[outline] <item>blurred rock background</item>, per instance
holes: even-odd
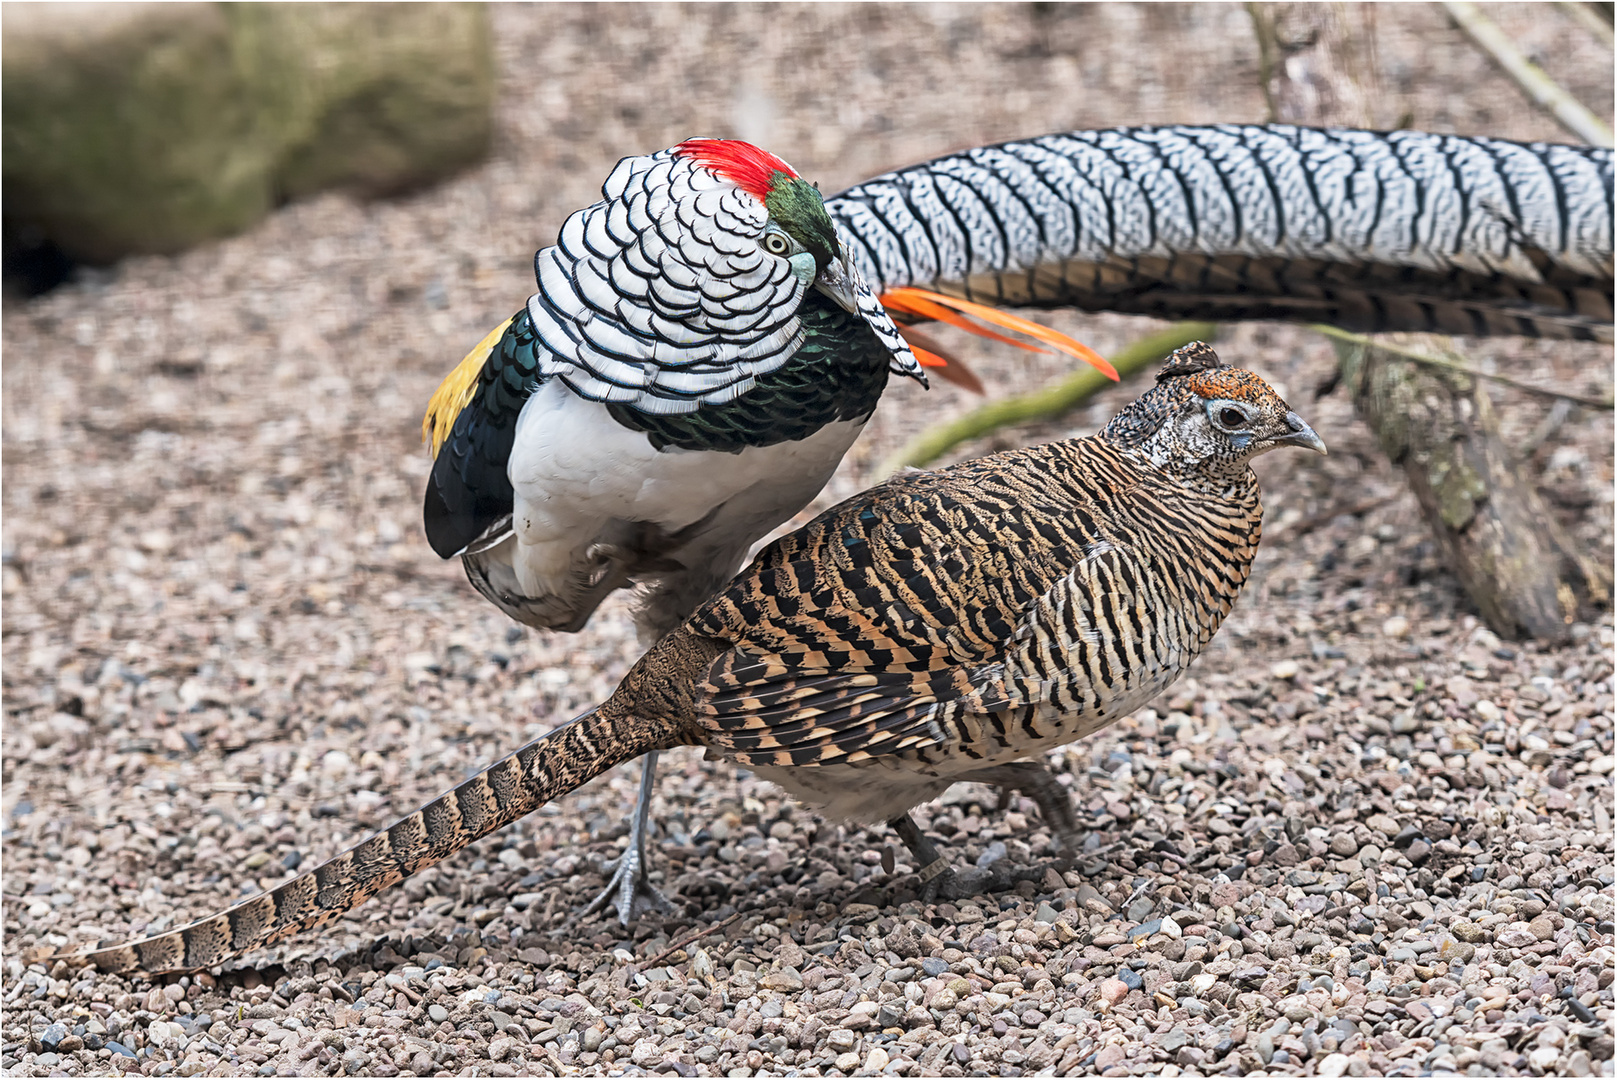
[[[490,144],[495,77],[487,9],[478,4],[10,3],[3,9],[3,174],[8,255],[19,261],[27,248],[56,247],[66,258],[104,265],[129,254],[166,253],[245,229],[284,202],[336,187],[369,196],[393,194],[436,181],[483,157]]]

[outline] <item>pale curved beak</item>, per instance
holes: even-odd
[[[1312,450],[1322,455],[1329,454],[1326,445],[1316,432],[1294,412],[1288,412],[1284,418],[1291,433],[1276,438],[1274,442],[1279,445],[1300,447]]]
[[[845,252],[837,258],[831,261],[815,280],[815,287],[832,299],[849,314],[858,314],[858,304],[855,294],[854,279],[848,253]]]

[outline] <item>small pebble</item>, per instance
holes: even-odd
[[[1352,1061],[1347,1054],[1326,1054],[1323,1061],[1319,1062],[1319,1076],[1324,1077],[1345,1077]]]

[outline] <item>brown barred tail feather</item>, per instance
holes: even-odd
[[[269,945],[297,932],[325,926],[397,882],[456,853],[479,838],[522,817],[614,767],[653,750],[673,747],[685,741],[674,724],[629,716],[613,699],[511,754],[363,842],[305,874],[217,914],[172,931],[64,959],[83,960],[106,972],[144,971],[152,973],[205,969],[243,952]]]

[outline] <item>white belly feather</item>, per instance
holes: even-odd
[[[512,567],[523,593],[532,597],[567,591],[571,582],[588,570],[590,549],[623,522],[649,522],[671,533],[704,519],[718,507],[722,509],[679,550],[706,558],[730,557],[732,564],[717,572],[721,582],[752,543],[814,499],[862,428],[863,421],[833,422],[804,440],[728,453],[653,448],[646,434],[627,429],[612,419],[604,405],[577,397],[557,379],[545,383],[528,399],[519,418],[507,471],[514,490]]]

